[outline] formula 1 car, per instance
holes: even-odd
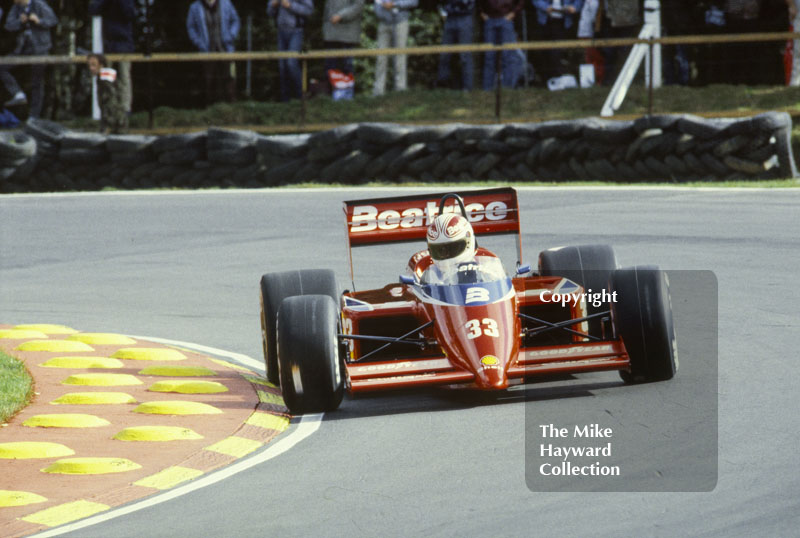
[[[520,222],[516,191],[508,188],[343,202],[352,281],[354,281],[352,248],[393,242],[425,240],[429,223],[439,214],[455,213],[467,218],[477,239],[490,234],[516,234],[517,260],[513,276],[508,276],[500,259],[488,249],[476,245],[473,258],[449,276],[437,271],[429,249],[412,255],[400,280],[379,289],[340,292],[331,270],[303,270],[264,274],[261,280],[261,311],[262,339],[268,380],[281,387],[286,405],[293,414],[335,410],[344,394],[432,385],[468,385],[478,389],[497,391],[524,380],[554,374],[617,370],[626,383],[669,380],[677,370],[677,347],[666,274],[653,265],[619,269],[613,249],[606,245],[575,246],[549,249],[539,253],[538,272],[522,264]]]

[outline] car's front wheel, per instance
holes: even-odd
[[[326,295],[304,295],[286,298],[281,304],[278,314],[277,327],[277,358],[284,401],[293,415],[336,410],[342,400],[344,388],[339,354],[338,333],[338,309],[333,299]]]
[[[620,370],[621,378],[627,383],[668,380],[672,378],[677,370],[677,345],[669,293],[668,280],[666,274],[654,266],[636,266],[638,267],[620,269],[613,272],[610,279],[611,288],[617,295],[617,302],[612,303],[612,316],[617,333],[620,336],[630,358],[630,371]]]
[[[276,385],[279,384],[276,341],[276,323],[278,311],[284,299],[288,297],[299,295],[321,294],[330,296],[335,302],[339,300],[338,288],[334,274],[332,270],[310,269],[270,273],[264,274],[261,279],[260,290],[262,343],[267,380]]]
[[[539,256],[539,273],[543,276],[560,276],[568,279],[583,287],[585,292],[600,293],[608,288],[609,275],[618,267],[614,249],[608,245],[583,245],[553,248],[541,252]],[[599,317],[588,320],[588,334],[600,338],[604,336],[602,322]],[[608,310],[608,305],[604,303],[594,307],[594,301],[586,301],[587,316]]]

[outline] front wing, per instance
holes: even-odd
[[[509,379],[528,378],[549,375],[627,369],[629,365],[629,359],[622,343],[618,340],[580,344],[576,343],[565,345],[520,349],[517,362],[508,369]],[[352,393],[395,389],[416,386],[471,383],[475,375],[455,366],[445,357],[434,357],[399,359],[389,361],[362,363],[349,363],[345,364]]]

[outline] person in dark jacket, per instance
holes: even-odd
[[[0,66],[0,81],[11,96],[11,98],[4,103],[4,107],[10,107],[27,105],[27,97],[19,85],[15,77],[11,73],[8,68],[4,66]],[[0,7],[0,19],[2,19],[3,9]]]
[[[307,20],[313,12],[312,0],[270,0],[267,8],[268,16],[275,17],[278,30],[278,50],[299,52],[302,48],[304,33],[304,28]],[[298,58],[279,60],[279,68],[281,101],[287,101],[291,98],[300,98],[302,91],[302,74]]]
[[[361,31],[361,22],[364,4],[364,0],[325,0],[322,31],[325,49],[341,49],[356,48],[360,47]],[[333,69],[337,69],[348,75],[352,75],[354,72],[352,56],[342,58],[326,58],[324,68],[326,73]]]
[[[45,0],[14,0],[14,4],[8,14],[5,24],[5,29],[10,32],[16,33],[16,44],[13,55],[47,55],[52,47],[50,28],[56,25],[58,21],[54,13]],[[30,117],[38,118],[43,108],[45,65],[41,64],[31,65],[31,84]]]
[[[701,43],[693,46],[697,72],[696,83],[701,86],[724,83],[727,72],[727,56],[725,52],[727,43]],[[728,34],[725,18],[724,5],[726,0],[700,0],[693,3],[691,14],[693,22],[693,28],[683,32],[689,34],[696,33],[704,35]]]
[[[239,34],[240,23],[239,16],[230,0],[195,0],[189,8],[189,14],[186,20],[186,30],[189,34],[189,38],[199,52],[234,52],[236,39]],[[221,62],[203,62],[203,74],[206,84],[206,107],[222,98],[232,103],[236,98],[236,89],[235,66],[232,62]]]
[[[583,6],[583,0],[533,0],[533,5],[536,10],[536,18],[538,29],[538,34],[548,41],[564,40],[574,38],[570,31],[575,27],[575,23]],[[563,65],[564,59],[564,51],[560,49],[550,49],[545,54],[546,62],[543,76],[547,79],[565,74],[566,70]]]
[[[768,63],[763,44],[755,42],[732,42],[726,44],[724,48],[727,61],[725,82],[732,84],[754,85],[759,83],[759,78],[763,73]],[[763,4],[763,0],[726,0],[724,7],[726,32],[733,34],[743,34],[761,31],[759,25]]]
[[[484,39],[486,43],[500,44],[517,42],[514,21],[523,8],[523,0],[480,0],[479,9],[481,17],[484,22]],[[514,83],[514,62],[513,51],[505,50],[502,54],[502,64],[501,81],[503,86],[512,87]],[[483,90],[492,90],[495,86],[495,52],[486,52],[483,69]]]
[[[109,67],[107,59],[101,54],[94,53],[87,56],[87,65],[92,75],[97,78],[98,99],[101,112],[101,131],[105,134],[119,134],[124,132],[128,125],[128,115],[123,102],[121,90],[118,84],[117,71]]]
[[[190,6],[187,18],[187,31],[190,39],[200,52],[234,52],[236,39],[240,29],[240,21],[237,11],[230,0],[195,0]]]
[[[199,52],[233,52],[235,48],[235,42],[240,29],[240,20],[235,8],[230,0],[195,0],[190,7],[186,21],[188,36]],[[203,64],[206,90],[206,106],[210,105],[220,97],[224,97],[231,102],[235,100],[235,82],[234,73],[235,67],[232,62],[220,61],[210,61]]]
[[[444,45],[473,43],[473,21],[475,5],[475,0],[445,0],[440,11],[443,18],[442,43]],[[471,53],[465,52],[459,54],[462,78],[461,89],[467,91],[471,91],[473,87],[473,59]],[[450,54],[441,54],[439,58],[437,82],[438,87],[448,87],[450,83]]]
[[[698,33],[693,27],[693,16],[691,0],[661,0],[661,12],[662,36],[672,36]],[[664,81],[665,85],[688,85],[690,77],[689,47],[682,44],[662,46],[662,56]]]
[[[108,54],[119,53],[133,53],[135,49],[133,34],[133,23],[137,16],[134,0],[92,0],[89,6],[89,15],[102,17],[103,52]],[[119,61],[114,66],[117,73],[117,82],[121,95],[121,100],[128,114],[131,110],[132,100],[131,61]]]
[[[757,74],[752,80],[754,84],[779,85],[788,85],[791,77],[791,67],[790,58],[784,57],[788,49],[791,53],[792,43],[784,41],[774,41],[770,42],[751,43],[761,50],[763,64],[756,69]],[[795,8],[794,0],[763,0],[760,14],[759,27],[761,32],[784,32],[789,29],[794,18]]]
[[[632,38],[637,36],[641,29],[643,21],[643,8],[644,0],[604,0],[599,3],[598,16],[601,22],[600,38]],[[623,66],[631,50],[631,46],[625,47],[605,47],[603,51],[605,59],[606,70],[604,78],[604,84],[613,85]]]

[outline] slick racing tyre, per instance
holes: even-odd
[[[298,295],[320,294],[329,296],[334,299],[335,304],[339,305],[339,298],[338,289],[333,271],[327,270],[299,270],[264,274],[261,279],[260,287],[262,345],[268,382],[279,385],[276,340],[276,324],[278,309],[285,298]]]
[[[539,255],[539,273],[543,276],[560,276],[568,279],[582,286],[587,293],[592,289],[592,293],[601,292],[608,289],[608,280],[612,272],[618,268],[616,257],[613,248],[608,245],[585,245],[581,246],[558,247],[542,251]],[[588,334],[598,337],[603,337],[602,322],[601,318],[594,318],[588,321]],[[587,301],[587,316],[609,309],[607,304],[596,307]]]
[[[630,358],[630,372],[620,371],[621,378],[627,383],[670,380],[677,370],[677,345],[672,314],[667,275],[655,266],[638,266],[613,271],[610,281],[612,290],[617,293],[617,302],[612,304],[612,316],[617,333],[621,338]]]
[[[339,315],[337,306],[333,299],[326,295],[306,295],[286,298],[282,303],[278,313],[277,334],[278,364],[284,401],[293,415],[336,410],[343,398],[343,386],[337,333]]]

